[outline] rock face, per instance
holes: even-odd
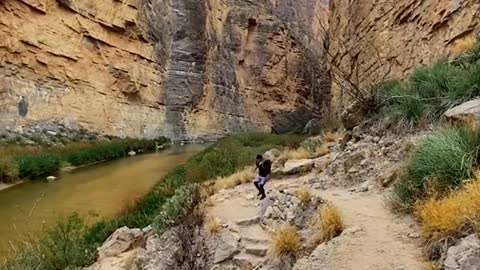
[[[473,234],[461,240],[459,244],[449,248],[446,259],[444,263],[444,270],[471,270],[478,269],[480,265],[480,240],[477,235]]]
[[[444,115],[449,119],[459,121],[478,121],[480,118],[480,99],[476,98],[478,99],[471,100],[460,105],[450,109],[445,112]]]
[[[329,45],[330,66],[333,71],[338,66],[351,81],[357,83],[363,89],[368,89],[385,79],[402,79],[410,74],[415,66],[423,64],[427,65],[432,63],[442,55],[448,53],[457,41],[466,38],[478,36],[480,32],[480,3],[475,0],[427,0],[423,1],[405,0],[392,1],[370,0],[349,1],[345,0],[331,1],[329,32]],[[345,108],[350,104],[351,98],[348,94],[346,83],[332,79],[332,110],[338,117]]]
[[[201,137],[217,137],[228,133],[257,130],[282,132],[303,127],[308,120],[322,116],[329,105],[329,82],[321,50],[324,37],[319,21],[327,21],[327,3],[322,0],[304,0],[293,3],[286,0],[265,0],[259,1],[237,0],[182,0],[176,1],[154,0],[81,0],[75,1],[53,0],[8,0],[0,2],[0,108],[0,131],[21,129],[30,123],[51,120],[74,122],[86,129],[103,134],[137,137],[156,137],[162,135],[175,139],[193,139]]]

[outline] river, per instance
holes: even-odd
[[[108,218],[117,215],[125,205],[137,198],[144,195],[168,172],[175,167],[183,163],[196,153],[203,150],[205,146],[192,144],[183,146],[174,146],[159,152],[132,157],[78,169],[72,172],[62,174],[56,182],[40,181],[30,181],[10,189],[0,192],[0,258],[6,255],[12,243],[21,239],[27,234],[31,235],[54,223],[60,217],[76,212],[91,221],[100,218]]]

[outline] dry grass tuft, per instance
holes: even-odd
[[[220,190],[225,189],[229,189],[239,185],[247,183],[253,181],[255,174],[253,166],[249,166],[238,172],[237,172],[230,176],[222,178],[220,178],[215,181],[214,188],[213,188],[216,193]]]
[[[457,233],[468,227],[474,227],[476,223],[480,220],[480,173],[478,170],[475,174],[475,179],[466,184],[463,188],[453,192],[445,198],[432,198],[423,203],[419,203],[416,207],[416,213],[422,223],[424,235],[427,239],[440,239]]]
[[[341,234],[344,228],[344,224],[338,209],[333,204],[329,203],[323,207],[320,211],[320,219],[319,219],[321,230],[318,236],[317,242],[324,242],[328,241]]]
[[[342,133],[340,132],[336,132],[329,131],[325,132],[321,135],[322,141],[329,142],[337,142],[342,137]]]
[[[470,37],[468,37],[455,41],[451,49],[451,51],[454,56],[458,56],[467,52],[471,50],[475,47],[476,41],[474,38]]]
[[[293,255],[297,253],[301,248],[300,241],[297,228],[293,226],[286,226],[286,227],[276,232],[272,236],[272,252],[274,256],[279,257],[286,255]]]
[[[285,160],[283,161],[290,160],[311,159],[323,156],[329,153],[329,149],[327,145],[322,145],[314,149],[310,149],[302,147],[295,149],[289,149],[287,150],[281,155],[280,160]]]
[[[313,196],[311,192],[309,190],[305,189],[301,189],[297,191],[296,194],[300,201],[302,205],[304,205],[308,204],[311,200]]]
[[[220,232],[222,228],[222,224],[220,219],[218,218],[212,218],[210,219],[209,219],[206,225],[209,232],[213,234],[216,234]]]
[[[425,265],[424,270],[439,270],[441,269],[439,265],[438,264],[434,262],[429,262],[431,263],[428,263]]]

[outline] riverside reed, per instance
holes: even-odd
[[[164,144],[168,142],[168,139],[161,137],[155,140],[137,139],[115,139],[109,142],[95,143],[74,143],[69,145],[52,147],[38,146],[28,146],[6,145],[0,146],[0,181],[5,182],[11,182],[20,179],[35,179],[46,176],[56,174],[64,164],[76,166],[86,165],[102,161],[114,160],[126,156],[129,151],[142,151],[146,152],[155,150],[157,144]]]

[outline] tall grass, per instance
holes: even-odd
[[[394,187],[394,199],[398,202],[407,206],[411,206],[418,200],[432,196],[441,196],[451,189],[462,185],[471,174],[473,169],[478,163],[478,156],[480,148],[480,129],[476,128],[456,128],[452,127],[432,136],[419,145],[409,160],[406,167],[405,173],[400,180]]]
[[[435,121],[441,118],[444,112],[449,109],[473,98],[480,94],[480,64],[477,59],[480,59],[480,47],[476,46],[467,53],[450,62],[446,57],[441,59],[431,67],[421,67],[416,69],[407,81],[403,82],[397,81],[392,81],[384,84],[379,90],[379,96],[381,101],[383,113],[394,122],[408,122],[416,124]]]
[[[101,161],[113,160],[126,156],[130,150],[145,152],[155,150],[157,143],[163,144],[169,141],[165,138],[161,137],[154,140],[128,139],[116,139],[110,142],[98,143],[74,143],[64,146],[54,146],[50,147],[38,146],[26,146],[10,145],[0,146],[0,155],[2,158],[0,161],[0,181],[5,182],[10,182],[19,178],[26,179],[33,179],[57,173],[63,163],[68,163],[75,166],[85,165]]]
[[[256,153],[262,153],[271,148],[291,147],[295,144],[299,144],[301,140],[299,136],[286,135],[281,136],[266,134],[257,134],[253,135],[238,135],[223,139],[196,155],[184,164],[169,172],[135,207],[131,207],[119,217],[109,220],[99,221],[82,231],[75,233],[79,237],[74,241],[67,241],[64,247],[67,254],[60,252],[57,257],[43,257],[39,250],[45,249],[51,254],[56,254],[56,249],[44,241],[40,241],[3,266],[0,266],[1,270],[33,269],[44,270],[54,270],[68,268],[65,266],[76,267],[87,266],[95,260],[95,250],[118,228],[125,226],[132,228],[143,228],[153,223],[158,232],[162,232],[182,219],[194,206],[198,201],[197,184],[220,177],[226,176],[247,165],[254,163]],[[70,258],[66,264],[58,268],[51,263],[65,258]],[[58,236],[46,234],[46,238],[55,238]],[[58,229],[60,225],[56,225],[53,231]],[[82,249],[82,253],[77,252]]]

